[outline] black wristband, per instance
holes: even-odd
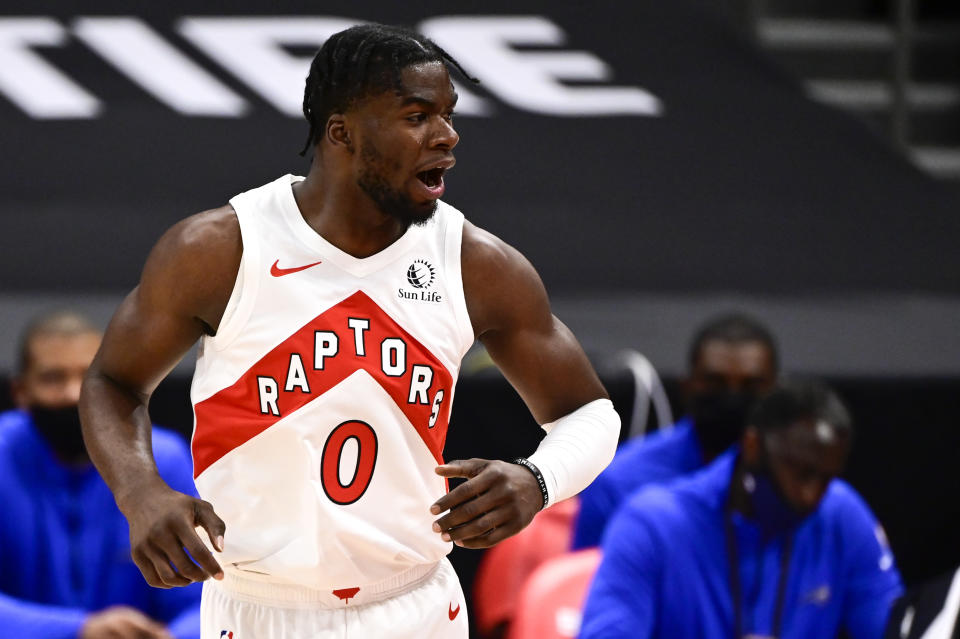
[[[519,457],[511,461],[513,463],[523,466],[533,474],[538,484],[542,497],[542,505],[541,510],[547,507],[549,500],[549,496],[545,480],[540,470],[531,462],[527,458]]]

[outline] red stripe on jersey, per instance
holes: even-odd
[[[235,383],[194,406],[195,428],[192,444],[195,478],[221,457],[332,388],[357,370],[365,370],[381,385],[415,428],[438,463],[443,463],[442,454],[449,419],[453,378],[446,367],[423,345],[406,331],[363,292],[359,291],[310,321],[251,366]],[[405,343],[406,365],[401,376],[388,376],[381,367],[381,344],[387,338],[399,338]],[[427,404],[407,402],[414,365],[429,366],[433,372],[427,395]],[[329,331],[337,334],[339,345],[337,354],[323,358],[323,370],[314,370],[315,331]],[[277,406],[280,416],[261,413],[260,381],[262,377],[273,378],[278,386]],[[293,352],[300,356],[310,391],[306,393],[299,387],[284,391]],[[363,357],[356,354],[355,333],[347,324],[350,318],[369,319],[369,328],[363,332],[365,348]],[[443,398],[433,428],[429,424],[437,390],[443,390]]]

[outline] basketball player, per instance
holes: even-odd
[[[430,40],[399,28],[373,25],[350,28],[329,38],[312,63],[303,100],[314,163],[305,179],[288,175],[232,198],[229,205],[187,218],[165,233],[149,256],[139,285],[118,308],[85,384],[81,410],[90,453],[129,522],[133,557],[150,585],[168,588],[208,579],[203,590],[202,637],[467,637],[467,622],[458,581],[445,557],[452,542],[468,548],[488,547],[524,528],[540,508],[581,491],[613,457],[620,421],[575,337],[551,314],[544,287],[531,265],[511,246],[465,221],[461,213],[440,200],[458,138],[451,121],[456,99],[446,65],[459,65]],[[460,360],[477,337],[548,433],[535,453],[514,463],[477,459],[444,463],[441,457]],[[202,340],[192,389],[194,474],[201,500],[173,491],[158,477],[150,451],[149,395],[198,338]],[[454,476],[468,479],[447,493],[446,480]]]

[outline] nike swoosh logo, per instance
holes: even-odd
[[[448,612],[449,619],[452,621],[456,618],[459,613],[460,609],[460,605],[457,606],[455,610],[451,602]]]
[[[316,262],[302,266],[290,268],[282,268],[278,267],[279,259],[271,267],[270,274],[275,277],[279,277],[301,271],[312,267],[321,264],[321,260]]]

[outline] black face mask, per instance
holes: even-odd
[[[756,398],[754,394],[741,392],[713,391],[692,396],[689,405],[689,409],[697,436],[704,453],[709,456],[719,454],[738,441],[746,424],[748,413]]]
[[[54,451],[59,459],[69,462],[81,462],[89,460],[82,436],[81,426],[78,407],[74,405],[60,408],[49,408],[38,406],[32,406],[29,410],[36,428],[43,438]]]

